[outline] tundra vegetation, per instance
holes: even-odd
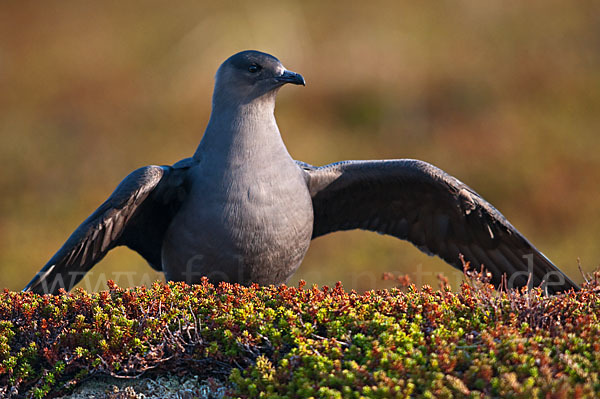
[[[497,290],[485,283],[481,273],[469,272],[456,293],[441,280],[439,290],[426,285],[419,290],[413,285],[361,294],[343,289],[342,285],[309,288],[302,282],[296,287],[213,285],[207,281],[191,286],[181,283],[156,283],[149,287],[121,288],[109,280],[108,290],[91,294],[79,289],[56,296],[4,291],[0,297],[0,391],[2,397],[42,397],[68,393],[83,381],[97,375],[159,378],[167,372],[200,376],[226,387],[228,396],[246,398],[319,397],[323,398],[458,397],[477,398],[487,396],[515,398],[546,397],[594,397],[600,393],[600,364],[598,275],[590,276],[581,291],[548,297],[536,289],[521,292]]]

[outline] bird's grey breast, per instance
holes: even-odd
[[[163,245],[163,265],[167,279],[197,282],[204,275],[214,280],[244,283],[275,284],[284,283],[300,264],[308,248],[312,233],[313,219],[312,201],[302,172],[291,159],[271,159],[255,168],[240,163],[224,165],[201,161],[190,170],[191,192],[181,209],[172,222]]]

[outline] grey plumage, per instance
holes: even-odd
[[[232,56],[222,64],[217,73],[211,117],[203,138],[194,156],[170,166],[147,166],[132,172],[100,207],[77,228],[67,241],[26,287],[25,291],[56,293],[60,287],[70,290],[112,247],[125,245],[141,254],[154,269],[164,272],[168,280],[198,282],[203,275],[213,280],[243,283],[276,284],[286,282],[300,264],[313,238],[339,230],[364,229],[391,235],[411,242],[424,252],[437,255],[455,267],[462,269],[461,254],[473,265],[483,265],[492,273],[492,283],[499,284],[504,274],[511,287],[525,286],[530,274],[533,285],[545,284],[550,293],[578,287],[544,256],[491,205],[463,183],[430,164],[418,160],[348,161],[317,167],[292,159],[282,141],[274,116],[275,97],[279,88],[286,83],[305,84],[302,76],[286,70],[275,57],[255,51],[245,51]]]

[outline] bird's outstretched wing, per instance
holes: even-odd
[[[363,229],[391,235],[411,242],[423,251],[431,255],[437,255],[453,266],[462,270],[461,254],[473,267],[483,265],[492,275],[492,283],[499,286],[505,273],[509,288],[526,286],[530,274],[534,287],[543,283],[549,294],[578,287],[543,255],[490,204],[462,182],[428,163],[416,160],[405,159],[380,161],[346,161],[318,167],[299,162],[299,166],[305,170],[314,208],[314,223],[313,238],[338,230]]]
[[[128,175],[118,186],[108,199],[75,230],[65,243],[23,290],[39,293],[57,293],[60,288],[69,290],[82,279],[85,274],[113,248],[119,245],[125,245],[138,252],[157,270],[162,270],[160,255],[162,238],[174,213],[185,195],[184,180],[185,169],[153,165],[140,168]]]

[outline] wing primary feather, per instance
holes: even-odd
[[[111,242],[114,238],[112,235],[112,232],[114,224],[112,220],[107,220],[105,227],[105,232],[103,238],[101,247],[101,251],[104,251],[108,249]]]

